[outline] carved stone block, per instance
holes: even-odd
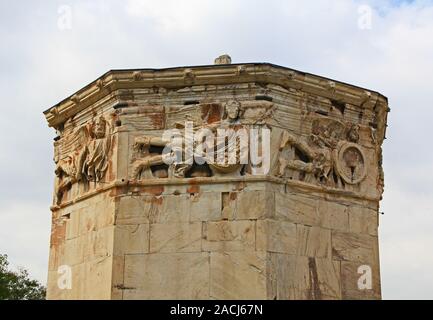
[[[266,253],[258,251],[228,252],[212,252],[210,259],[210,298],[217,299],[266,299]]]
[[[331,230],[324,228],[319,227],[309,226],[298,224],[297,227],[297,254],[301,256],[318,257],[320,258],[331,257]]]
[[[203,242],[202,247],[203,251],[235,251],[254,250],[256,238],[256,229],[255,222],[247,220],[243,221],[228,221],[208,222],[203,225]]]
[[[186,223],[158,223],[150,225],[150,252],[201,252],[202,222],[188,222]]]
[[[280,221],[268,219],[257,221],[256,249],[261,251],[276,252],[292,254],[296,254],[297,252],[298,241],[297,236],[297,225],[291,222]]]
[[[332,252],[334,260],[351,261],[375,261],[377,254],[377,237],[371,236],[367,234],[360,234],[343,232],[337,231],[332,231]]]
[[[136,225],[117,225],[114,235],[114,255],[137,254],[149,253],[149,224],[138,224]]]
[[[270,263],[268,268],[271,275],[269,285],[269,298],[273,298],[285,300],[304,299],[341,299],[340,280],[340,263],[329,259],[325,259],[282,254],[280,253],[271,253],[269,258]]]
[[[188,299],[209,299],[209,257],[208,253],[197,252],[195,253],[159,253],[139,255],[125,255],[125,271],[123,288],[123,299],[179,299],[183,298]]]
[[[342,298],[350,300],[363,299],[373,300],[380,299],[381,295],[380,278],[378,267],[378,265],[364,262],[363,263],[357,262],[345,261],[341,261],[341,272],[342,294]],[[361,276],[366,272],[371,272],[371,284],[369,287],[366,283],[362,285],[362,280]],[[372,269],[366,270],[364,266],[367,266]],[[359,282],[361,282],[361,288],[360,290]]]

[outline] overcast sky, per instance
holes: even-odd
[[[234,63],[251,62],[269,62],[332,78],[378,91],[387,96],[392,110],[389,115],[387,137],[384,144],[385,193],[380,209],[386,213],[380,217],[380,250],[383,299],[433,298],[433,155],[432,147],[433,85],[433,1],[357,1],[353,0],[269,1],[204,0],[94,1],[0,1],[0,91],[2,115],[0,119],[0,253],[7,253],[12,264],[26,267],[36,279],[46,282],[50,228],[50,207],[53,185],[52,139],[55,133],[47,125],[41,112],[95,79],[110,69],[125,68],[153,68],[190,65],[211,64],[217,55],[229,53]],[[362,5],[370,5],[372,14],[371,25],[368,20],[368,8]]]

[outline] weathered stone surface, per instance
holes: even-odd
[[[266,299],[266,253],[258,251],[254,252],[249,251],[239,252],[230,252],[212,252],[210,260],[210,297],[214,299]]]
[[[299,299],[303,300],[308,299],[341,299],[340,284],[340,269],[339,262],[333,261],[329,259],[325,259],[275,253],[270,253],[269,280],[268,298],[287,299]]]
[[[318,288],[321,293],[315,292],[316,296],[315,297],[319,299],[341,299],[341,293],[340,286],[341,288],[340,271],[340,263],[336,261],[332,261],[331,259],[314,258],[309,258],[309,263],[310,277],[312,278],[312,282],[314,282],[313,288]],[[316,274],[317,272],[317,277],[318,285],[316,282]]]
[[[265,190],[250,191],[242,190],[244,191],[226,192],[222,194],[222,214],[223,218],[228,219],[244,220],[245,219],[262,219],[272,215],[274,208],[274,203],[273,194],[265,191]]]
[[[68,297],[68,299],[72,299],[74,300],[79,299],[83,299],[84,296],[90,294],[85,292],[89,292],[86,287],[86,279],[88,275],[87,272],[87,263],[83,263],[71,267],[71,272],[72,278],[71,289],[62,290]],[[92,298],[88,296],[88,300]],[[58,277],[61,275],[57,275]]]
[[[312,225],[320,225],[321,218],[318,212],[317,207],[317,200],[312,198],[290,194],[285,194],[275,193],[275,214],[277,219],[290,221],[296,223]]]
[[[195,194],[190,197],[190,221],[211,221],[220,220],[222,217],[222,201],[220,192],[205,192],[201,193]]]
[[[114,255],[113,258],[112,281],[112,294],[111,299],[116,300],[122,300],[123,298],[123,289],[125,265],[125,255],[121,254],[123,255]]]
[[[96,258],[103,258],[108,256],[112,256],[113,252],[114,234],[115,226],[112,226],[88,233],[86,236],[81,237],[81,240],[84,245],[84,256],[86,261],[91,261]]]
[[[236,211],[236,206],[237,192],[223,192],[221,195],[222,204],[221,208],[222,212],[221,211],[222,219],[226,219],[230,220],[234,219]]]
[[[65,252],[64,248],[65,246],[63,243],[60,245],[50,247],[49,254],[49,272],[51,271],[55,271],[57,272],[59,266],[64,264],[65,262]]]
[[[201,251],[202,223],[200,222],[191,222],[189,223],[176,223],[154,224],[150,225],[150,252],[196,252]]]
[[[275,193],[275,210],[276,218],[280,220],[284,220],[306,225],[319,226],[330,229],[345,231],[349,231],[349,222],[348,207],[345,205],[327,200],[319,200],[312,197],[307,197],[298,195]]]
[[[48,272],[47,291],[47,300],[62,300],[67,299],[66,295],[67,291],[65,290],[59,290],[57,282],[58,281],[58,277],[57,269],[54,271],[49,270]]]
[[[118,225],[115,227],[114,242],[114,254],[140,254],[149,252],[149,224],[140,224],[136,225]]]
[[[154,196],[124,196],[120,197],[117,203],[116,218],[116,222],[122,224],[145,224],[150,222],[151,217],[158,216],[162,200]]]
[[[283,253],[296,254],[297,250],[298,242],[297,235],[296,224],[289,222],[267,219],[257,221],[256,249],[260,251],[277,252]]]
[[[320,221],[321,221],[320,225],[326,228],[335,230],[348,231],[349,229],[349,219],[347,210],[348,210],[346,206],[338,203],[322,200],[318,200],[318,210],[320,217]]]
[[[186,222],[190,221],[190,195],[167,195],[162,198],[162,206],[160,211],[158,211],[151,221],[153,223],[163,223],[182,222]]]
[[[377,237],[378,221],[378,215],[377,211],[366,208],[355,206],[349,206],[349,228],[351,232],[358,233],[369,234]]]
[[[105,197],[105,198],[97,202],[94,209],[95,211],[95,224],[97,229],[102,229],[108,226],[112,226],[114,224],[115,218],[115,206],[113,201],[111,201]]]
[[[76,238],[70,239],[65,242],[65,264],[70,265],[70,266],[79,264],[84,262],[84,247],[86,243],[83,236],[83,238],[79,237],[81,238]]]
[[[78,212],[72,212],[69,217],[69,218],[66,222],[66,239],[70,239],[75,238],[79,236],[80,224]]]
[[[336,231],[332,231],[332,253],[334,261],[335,260],[362,261],[375,261],[377,254],[377,238],[373,236],[362,234],[349,233]]]
[[[112,257],[107,256],[105,257],[101,257],[86,263],[85,272],[85,279],[80,279],[81,282],[84,282],[84,292],[82,298],[91,300],[100,299],[104,300],[111,299],[111,289],[112,273],[113,261]]]
[[[79,220],[79,235],[85,235],[88,233],[96,230],[96,213],[94,210],[94,204],[89,206],[78,210]]]
[[[205,299],[209,298],[209,253],[161,253],[138,255],[126,255],[125,260],[125,272],[123,298],[128,299]]]
[[[360,299],[381,299],[381,293],[380,276],[377,264],[357,262],[343,261],[342,260],[341,265],[342,298],[351,300]],[[368,279],[363,279],[362,276],[368,277]]]
[[[236,204],[235,219],[239,220],[244,219],[258,219],[263,218],[267,216],[273,212],[273,195],[263,191],[244,191],[238,193]]]
[[[331,230],[319,227],[314,227],[297,224],[297,254],[302,256],[317,257],[331,257]]]
[[[233,251],[254,250],[255,245],[256,233],[255,222],[247,220],[242,221],[230,221],[208,222],[204,224],[203,233],[203,240],[202,247],[203,251]]]

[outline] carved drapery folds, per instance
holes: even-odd
[[[330,187],[344,189],[346,184],[356,185],[362,182],[366,176],[366,157],[361,147],[358,143],[359,139],[359,125],[352,123],[344,123],[338,120],[327,118],[319,118],[312,121],[311,132],[309,136],[297,136],[284,130],[280,140],[277,176],[283,178],[304,181],[308,183],[317,184]]]
[[[90,123],[79,127],[58,140],[55,145],[55,156],[54,160],[56,164],[55,175],[56,175],[55,188],[55,203],[60,204],[66,191],[70,190],[74,184],[81,183],[87,186],[90,183],[98,183],[103,181],[108,167],[110,150],[112,145],[112,126],[102,115]]]

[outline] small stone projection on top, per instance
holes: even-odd
[[[214,60],[214,64],[217,65],[231,64],[232,60],[230,56],[228,54],[224,54],[222,55],[221,55]]]

